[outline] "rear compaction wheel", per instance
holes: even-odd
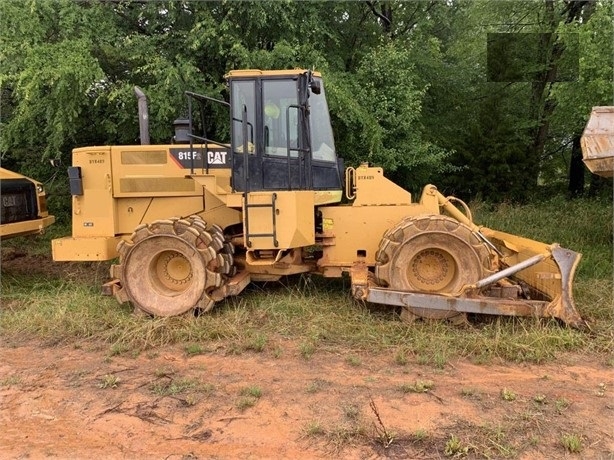
[[[135,308],[156,316],[171,316],[183,314],[195,308],[207,311],[213,307],[214,302],[208,294],[222,285],[228,275],[232,275],[235,270],[232,257],[233,249],[231,243],[225,243],[221,228],[214,226],[208,228],[200,217],[192,216],[186,219],[173,218],[142,225],[137,228],[128,241],[122,241],[118,246],[120,261],[119,265],[112,267],[112,273],[118,277],[121,287],[116,296],[119,302],[129,300]]]
[[[375,275],[379,282],[393,289],[429,293],[454,293],[460,290],[464,285],[473,283],[491,273],[491,265],[490,250],[467,226],[449,217],[438,215],[407,218],[386,232],[380,244],[376,259]],[[433,319],[455,319],[463,314],[455,311],[438,310],[412,306],[403,308],[402,319],[411,321],[417,317]]]

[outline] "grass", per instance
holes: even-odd
[[[555,401],[555,405],[557,413],[561,414],[562,413],[569,407],[570,403],[567,399],[563,398],[560,398]]]
[[[476,454],[480,454],[485,458],[510,458],[515,457],[517,453],[516,448],[513,444],[512,439],[508,439],[509,426],[504,425],[487,423],[476,428],[476,435],[472,439],[472,449]]]
[[[413,433],[412,438],[417,442],[423,441],[429,438],[429,434],[427,430],[425,429],[418,429]]]
[[[471,315],[469,328],[462,328],[443,322],[416,322],[410,326],[401,322],[395,308],[359,304],[350,298],[348,279],[330,280],[307,276],[284,279],[279,283],[251,286],[238,297],[219,302],[211,313],[197,318],[180,317],[152,319],[134,316],[129,305],[118,305],[114,298],[100,296],[100,286],[109,267],[107,262],[88,278],[66,276],[84,264],[62,264],[50,274],[35,267],[26,273],[2,268],[0,303],[0,335],[13,341],[34,336],[51,344],[91,340],[108,342],[111,355],[140,352],[171,344],[181,345],[189,357],[209,350],[221,350],[227,353],[268,353],[275,357],[281,356],[281,349],[272,345],[289,340],[298,345],[298,356],[308,361],[318,354],[345,347],[348,366],[360,366],[360,357],[373,353],[388,353],[391,361],[404,367],[410,358],[423,365],[442,368],[455,359],[466,357],[481,364],[497,360],[538,363],[553,361],[562,353],[571,351],[595,355],[606,361],[611,358],[614,340],[612,261],[612,205],[603,201],[578,200],[570,202],[557,198],[549,201],[522,206],[504,205],[490,209],[482,203],[474,207],[475,221],[494,228],[549,242],[555,241],[584,254],[576,277],[575,296],[579,311],[591,322],[592,332],[584,332],[566,328],[552,320]],[[33,253],[42,254],[41,244],[49,251],[49,242],[46,235],[26,245]]]
[[[448,457],[452,457],[456,458],[459,457],[463,457],[467,455],[469,451],[469,446],[467,445],[456,436],[452,434],[447,441],[444,448],[444,455]]]
[[[316,420],[309,420],[302,428],[302,435],[305,437],[312,437],[324,435],[325,430],[320,421]]]
[[[16,375],[12,375],[12,376],[5,377],[1,379],[0,380],[0,388],[5,387],[9,387],[19,385],[22,381],[20,377]]]
[[[121,381],[117,376],[110,374],[106,374],[108,375],[105,375],[100,379],[99,388],[103,389],[112,388],[117,388],[117,387]]]
[[[176,379],[168,378],[167,380],[155,381],[150,386],[150,391],[157,396],[174,396],[182,394],[191,393],[211,394],[214,390],[214,386],[212,384],[206,383],[194,378],[188,378]]]
[[[400,390],[404,393],[426,393],[433,389],[434,385],[433,381],[426,381],[418,380],[411,384],[401,384]]]
[[[471,387],[462,387],[460,391],[461,396],[465,397],[466,398],[474,398],[479,399],[480,397],[480,392],[478,389]]]
[[[245,387],[241,389],[240,394],[241,396],[252,397],[256,399],[259,399],[262,395],[262,390],[260,387],[256,386],[248,386],[250,387]]]
[[[321,391],[330,384],[330,383],[325,380],[320,379],[316,378],[308,384],[305,391],[308,393],[317,393]]]
[[[301,355],[303,359],[307,360],[311,359],[311,358],[315,352],[316,347],[315,344],[310,341],[302,341],[299,345],[300,356]]]
[[[204,353],[204,349],[201,345],[197,344],[186,344],[184,348],[185,353],[189,356],[199,355]]]
[[[249,386],[241,388],[239,392],[240,398],[236,402],[236,406],[240,411],[244,411],[249,408],[254,406],[261,397],[263,393],[262,389],[257,386]]]
[[[503,388],[500,393],[502,399],[505,401],[511,402],[516,400],[517,396],[515,392],[507,388]]]
[[[561,443],[566,450],[571,453],[579,453],[582,449],[582,436],[575,434],[563,434],[561,438]]]
[[[369,436],[369,430],[362,424],[351,421],[335,424],[325,431],[324,435],[327,441],[334,449],[338,451],[346,447],[364,442]]]
[[[361,411],[359,407],[355,404],[347,403],[342,406],[343,416],[349,420],[354,420],[358,419],[361,415]]]
[[[397,365],[402,366],[404,366],[408,364],[409,359],[408,358],[408,351],[404,348],[406,347],[399,347],[401,348],[397,349],[394,355],[394,361]]]

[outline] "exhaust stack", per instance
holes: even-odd
[[[148,106],[146,95],[138,86],[134,86],[134,90],[138,100],[139,125],[141,145],[150,145],[149,129],[149,125]]]

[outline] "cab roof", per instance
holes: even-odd
[[[225,79],[244,78],[279,77],[291,77],[301,75],[309,70],[305,69],[300,69],[281,70],[262,70],[256,69],[234,70],[229,72],[225,75]],[[313,76],[321,78],[321,72],[312,72]]]

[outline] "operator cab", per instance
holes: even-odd
[[[343,165],[336,155],[328,108],[320,74],[305,70],[278,71],[242,70],[230,72],[227,76],[230,88],[232,175],[233,190],[241,192],[287,190],[338,190],[342,189]]]

